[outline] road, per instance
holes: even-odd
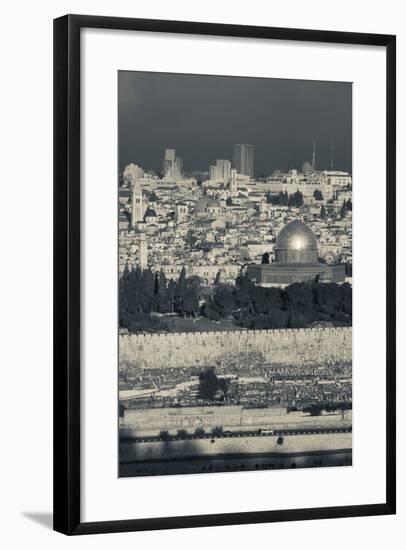
[[[164,439],[158,436],[131,437],[120,437],[120,442],[124,443],[128,442],[137,443],[172,441],[206,439],[238,438],[241,437],[275,437],[284,436],[305,435],[322,434],[345,433],[352,433],[352,427],[336,427],[338,428],[320,429],[316,428],[302,429],[293,429],[273,430],[273,433],[259,433],[258,430],[247,431],[225,432],[221,434],[217,434],[207,433],[201,437],[193,434],[189,434],[186,436],[173,435],[169,434]]]

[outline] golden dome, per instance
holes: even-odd
[[[275,249],[275,260],[280,263],[317,263],[318,259],[317,252],[317,240],[312,230],[304,223],[298,220],[294,220],[283,227],[277,237]]]
[[[317,250],[317,242],[313,231],[303,222],[298,220],[294,220],[283,227],[277,236],[276,247],[294,250]]]

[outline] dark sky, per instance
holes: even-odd
[[[205,170],[219,158],[232,159],[234,143],[251,143],[254,147],[254,175],[268,175],[275,169],[300,168],[306,160],[311,161],[313,139],[316,139],[316,169],[330,169],[331,144],[334,139],[334,169],[352,171],[352,83],[193,75],[119,71],[119,170],[132,161],[146,169],[161,170],[164,148],[175,148],[177,156],[183,157],[184,171]]]

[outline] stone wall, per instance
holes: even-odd
[[[138,362],[148,368],[199,366],[215,365],[217,358],[228,354],[256,352],[264,353],[266,363],[286,364],[318,363],[328,361],[352,361],[352,327],[340,327],[338,328],[290,329],[278,330],[192,332],[186,333],[124,334],[119,336],[119,346],[120,362]]]

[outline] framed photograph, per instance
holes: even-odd
[[[390,514],[395,512],[395,39],[386,35],[71,15],[54,20],[54,528],[66,535]]]

